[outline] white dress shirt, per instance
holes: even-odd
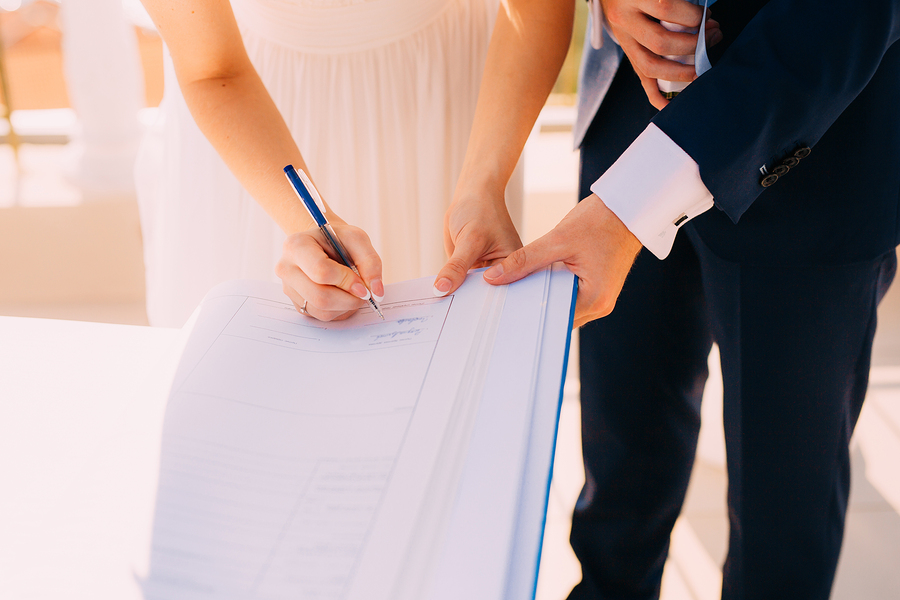
[[[698,165],[688,154],[655,125],[651,123],[614,164],[590,188],[617,216],[648,250],[661,260],[667,257],[672,247],[678,229],[685,223],[713,206],[713,197],[700,178]],[[596,50],[602,47],[602,29],[618,44],[607,24],[599,0],[590,0],[591,24],[591,44]],[[700,29],[697,50],[698,75],[710,68],[706,53],[704,30]],[[705,22],[707,5],[713,2],[703,1]],[[690,0],[699,5],[701,0]]]
[[[657,258],[664,259],[670,252],[678,229],[685,223],[713,206],[713,197],[700,178],[698,165],[692,158],[655,125],[651,123],[620,157],[590,188],[617,216],[626,226]]]

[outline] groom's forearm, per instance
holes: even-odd
[[[765,3],[736,37],[713,68],[695,81],[652,121],[698,163],[702,179],[715,197],[717,206],[736,222],[761,194],[780,179],[774,170],[800,153],[801,158],[810,152],[851,103],[863,92],[883,65],[883,59],[900,38],[900,3],[896,0],[873,0],[853,5],[852,15],[846,14],[847,4],[831,0],[775,0]],[[882,77],[896,77],[896,72],[884,71]],[[887,68],[897,69],[892,61]]]
[[[460,186],[490,192],[493,197],[502,199],[504,190],[535,121],[551,90],[564,60],[571,39],[574,15],[574,0],[504,0],[501,5],[489,48],[472,130],[460,179]]]

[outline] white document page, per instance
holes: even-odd
[[[507,288],[490,287],[475,273],[459,291],[445,298],[433,298],[430,278],[389,287],[383,305],[385,322],[365,308],[343,323],[322,323],[298,314],[277,286],[244,281],[217,288],[204,302],[174,382],[164,424],[159,485],[149,577],[143,584],[147,598],[391,598],[415,526],[436,460],[443,444],[464,444],[468,434],[457,415],[473,412],[464,405],[478,400],[492,346],[490,320],[502,307]]]
[[[574,277],[559,264],[551,270],[542,271],[509,286],[475,423],[467,447],[460,453],[462,476],[455,486],[452,510],[445,518],[446,539],[442,541],[432,576],[427,583],[427,592],[406,596],[414,599],[445,600],[464,598],[472,600],[521,599],[534,597],[540,543],[549,485],[556,428],[571,329]],[[438,504],[437,498],[428,500],[428,504]]]

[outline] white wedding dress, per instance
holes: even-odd
[[[366,230],[383,259],[385,283],[435,274],[445,261],[442,236],[443,216],[451,199],[465,151],[490,34],[497,10],[497,0],[232,0],[232,5],[249,55],[289,127],[324,198],[343,219]],[[169,56],[165,56],[165,91],[158,118],[146,135],[135,171],[144,240],[148,315],[152,325],[180,327],[207,291],[219,282],[237,278],[276,280],[274,273],[285,235],[233,176],[195,124],[179,90]],[[512,216],[521,215],[521,177],[507,193]]]

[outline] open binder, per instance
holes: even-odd
[[[366,308],[345,321],[326,324],[298,314],[276,284],[231,282],[215,288],[203,302],[179,364],[166,409],[149,573],[142,585],[147,599],[274,598],[413,600],[529,598],[534,594],[576,288],[575,276],[556,265],[510,286],[489,287],[475,271],[455,294],[435,299],[430,278],[387,286],[383,321]]]

